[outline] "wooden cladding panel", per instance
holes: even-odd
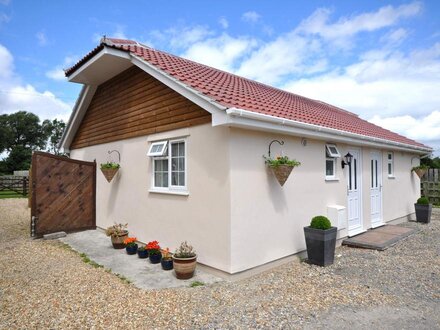
[[[75,149],[114,141],[136,137],[197,125],[211,122],[211,114],[160,82],[137,67],[132,67],[99,86],[89,106],[71,145],[71,149]]]

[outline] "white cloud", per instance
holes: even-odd
[[[247,11],[249,12],[245,12],[242,16],[242,20],[247,22],[254,23],[255,23],[260,20],[261,16],[257,12],[253,11]]]
[[[64,81],[68,78],[65,77],[64,69],[68,68],[77,62],[78,62],[79,58],[80,57],[74,56],[66,56],[62,65],[58,65],[54,68],[46,72],[45,76],[54,80],[63,81]]]
[[[223,29],[227,29],[229,27],[229,23],[227,19],[224,17],[220,17],[219,21],[218,21],[221,26]]]
[[[390,45],[391,46],[395,46],[403,42],[408,36],[408,31],[403,28],[398,28],[384,35],[380,40]]]
[[[4,6],[9,5],[10,1],[11,0],[0,0],[0,4],[2,5],[6,5]]]
[[[39,92],[34,86],[22,82],[20,78],[15,74],[14,69],[13,57],[7,48],[0,44],[0,113],[11,113],[22,110],[34,113],[42,119],[48,119],[57,118],[66,119],[70,114],[72,105],[68,104],[57,98],[54,94],[49,91]]]
[[[378,112],[386,116],[395,116],[402,113],[420,115],[429,113],[440,104],[440,78],[440,42],[429,49],[417,51],[405,56],[399,52],[375,51],[368,52],[361,56],[360,61],[344,68],[337,69],[332,72],[292,81],[286,84],[284,88],[295,93],[313,98],[322,100],[360,114],[363,118],[370,118],[373,114]]]
[[[309,17],[302,22],[296,31],[306,34],[313,34],[318,35],[325,39],[335,39],[343,37],[348,37],[364,31],[370,32],[387,27],[392,26],[397,23],[400,19],[418,15],[422,10],[422,4],[419,2],[414,2],[409,4],[405,4],[398,7],[394,7],[390,5],[382,7],[378,11],[360,14],[349,18],[345,17],[341,18],[333,24],[328,22],[331,14],[331,10],[325,8],[321,8],[317,10]]]
[[[234,38],[225,33],[217,37],[204,40],[200,42],[196,42],[187,49],[182,56],[204,64],[212,66],[222,70],[230,71],[234,71],[237,61],[247,54],[257,45],[257,41],[251,38]]]
[[[10,20],[11,19],[9,15],[8,17],[8,15],[4,13],[0,13],[0,24],[3,23],[8,23]]]
[[[44,31],[40,31],[38,32],[37,32],[35,36],[36,36],[38,43],[41,46],[46,46],[48,44],[48,40],[46,35]]]
[[[392,117],[382,117],[378,115],[373,116],[369,121],[375,124],[396,132],[403,134],[412,139],[428,141],[440,141],[440,111],[433,111],[433,112],[425,116],[418,117],[418,118],[408,115]]]
[[[198,25],[196,26],[184,26],[174,27],[164,30],[165,31],[154,30],[149,33],[150,37],[160,42],[161,43],[165,43],[169,46],[174,49],[184,49],[193,45],[201,40],[204,40],[215,33],[205,26]]]

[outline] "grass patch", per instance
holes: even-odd
[[[120,274],[116,273],[113,274],[115,275],[121,280],[125,283],[127,284],[131,284],[133,282],[124,276]]]
[[[203,282],[197,281],[193,281],[190,285],[190,287],[194,287],[203,286],[206,284]]]
[[[24,196],[14,191],[8,190],[1,190],[0,193],[0,199],[13,198],[27,198],[27,196]]]
[[[95,268],[103,268],[103,266],[97,263],[92,260],[84,253],[80,253],[80,257],[81,257],[83,262],[90,265]]]

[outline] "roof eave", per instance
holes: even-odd
[[[422,147],[363,135],[335,129],[301,122],[263,114],[236,108],[231,108],[226,111],[228,115],[228,119],[218,125],[224,125],[248,128],[253,128],[259,130],[271,131],[323,140],[332,141],[350,144],[363,145],[367,145],[373,147],[386,147],[391,149],[417,153],[418,154],[424,154],[431,153],[433,149],[426,147]]]

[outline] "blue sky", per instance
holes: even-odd
[[[354,112],[375,123],[440,149],[440,1],[278,1],[170,1],[162,2],[140,1],[34,1],[0,0],[0,113],[9,113],[21,110],[35,112],[42,119],[57,117],[67,119],[81,86],[65,81],[62,69],[69,67],[97,45],[102,35],[133,39],[151,46],[303,95],[324,101]]]

